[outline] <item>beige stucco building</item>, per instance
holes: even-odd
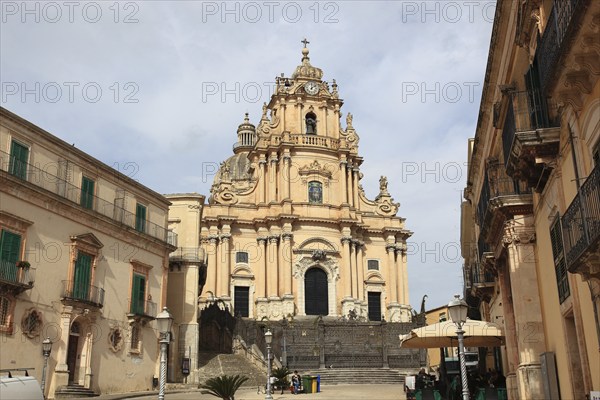
[[[158,376],[158,335],[151,321],[166,302],[166,285],[169,253],[175,249],[176,236],[167,230],[169,200],[2,107],[0,111],[0,344],[0,369],[35,368],[31,373],[41,382],[43,365],[41,343],[47,336],[53,342],[48,364],[46,391],[49,398],[72,391],[85,393],[85,389],[100,393],[151,389],[153,376]]]
[[[583,399],[593,391],[600,391],[600,330],[598,313],[600,309],[600,88],[600,2],[587,0],[565,1],[519,1],[501,0],[497,5],[479,119],[474,140],[469,142],[469,171],[462,220],[462,241],[468,301],[485,320],[504,324],[507,344],[500,351],[510,399]]]
[[[210,302],[218,300],[242,317],[280,320],[284,317],[319,315],[334,317],[348,316],[351,311],[361,317],[373,320],[409,321],[411,317],[408,294],[406,240],[412,233],[405,228],[404,219],[396,216],[399,207],[388,191],[386,177],[380,177],[380,194],[373,200],[367,199],[360,184],[362,159],[358,153],[359,136],[352,123],[352,115],[348,112],[344,125],[340,122],[342,102],[336,81],[322,81],[323,72],[310,64],[307,47],[302,50],[302,61],[291,77],[277,77],[275,93],[264,107],[256,128],[247,116],[238,129],[232,156],[222,163],[212,185],[210,197],[203,210],[200,242],[207,259],[206,282],[201,286],[200,309]]]

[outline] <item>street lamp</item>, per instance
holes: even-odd
[[[164,400],[165,394],[166,373],[167,367],[167,351],[170,340],[170,334],[173,321],[173,318],[166,306],[156,317],[158,330],[160,334],[160,374],[159,391],[158,400]]]
[[[468,306],[464,300],[460,299],[460,295],[455,295],[455,297],[448,305],[448,311],[451,321],[455,324],[457,328],[456,332],[458,337],[460,370],[461,374],[463,400],[469,400],[469,395],[467,374],[464,351],[464,330],[462,329],[463,325],[466,321],[467,317]]]
[[[267,348],[267,388],[265,398],[265,400],[272,400],[273,398],[271,394],[271,379],[270,381],[271,373],[271,353],[272,333],[268,328],[265,334],[265,340]]]
[[[48,336],[47,338],[42,341],[42,353],[44,358],[44,362],[42,374],[41,386],[41,390],[43,394],[44,398],[46,398],[45,391],[46,377],[46,373],[48,361],[48,359],[51,353],[52,347],[52,342]]]

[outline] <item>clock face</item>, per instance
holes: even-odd
[[[304,86],[306,92],[311,95],[315,95],[319,92],[319,88],[317,82],[312,81],[308,81]]]

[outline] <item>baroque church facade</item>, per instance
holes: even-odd
[[[301,63],[290,77],[276,77],[276,88],[268,104],[264,104],[261,119],[256,127],[247,116],[238,129],[232,156],[223,162],[214,179],[208,203],[203,207],[199,242],[207,262],[206,279],[200,279],[199,309],[216,301],[227,306],[237,316],[273,320],[314,315],[337,317],[351,316],[372,321],[407,322],[412,319],[408,293],[406,241],[413,233],[405,228],[405,219],[397,216],[399,207],[388,191],[387,177],[380,177],[380,192],[373,201],[367,198],[360,183],[362,158],[359,154],[359,136],[352,124],[352,116],[349,112],[342,127],[342,101],[335,80],[330,83],[322,80],[323,71],[311,65],[305,41]]]

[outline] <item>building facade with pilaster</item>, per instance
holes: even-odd
[[[600,327],[599,323],[600,297],[600,81],[600,2],[590,0],[554,1],[527,0],[518,2],[503,0],[497,3],[487,68],[475,138],[469,142],[469,172],[462,212],[462,252],[465,262],[466,296],[474,317],[505,325],[506,345],[494,354],[507,379],[509,399],[582,399],[600,390]]]
[[[169,253],[175,249],[176,236],[167,229],[169,202],[164,197],[64,141],[5,109],[0,110],[0,369],[35,368],[29,372],[41,382],[44,362],[41,349],[43,340],[48,337],[52,343],[45,380],[45,394],[48,398],[117,392],[150,390],[158,371],[158,335],[152,321],[166,301]]]
[[[203,212],[200,241],[207,258],[206,283],[201,287],[200,308],[218,300],[239,316],[259,319],[280,320],[284,318],[308,316],[348,317],[395,322],[411,320],[408,291],[406,240],[413,233],[405,228],[404,218],[396,216],[399,206],[389,194],[387,177],[380,177],[379,193],[374,200],[367,199],[360,183],[362,158],[359,154],[359,136],[349,112],[342,125],[342,102],[336,81],[322,81],[323,71],[310,64],[308,48],[303,47],[301,63],[290,77],[277,77],[275,93],[264,107],[257,127],[250,122],[248,115],[238,129],[232,156],[222,163],[213,183],[210,196]]]

